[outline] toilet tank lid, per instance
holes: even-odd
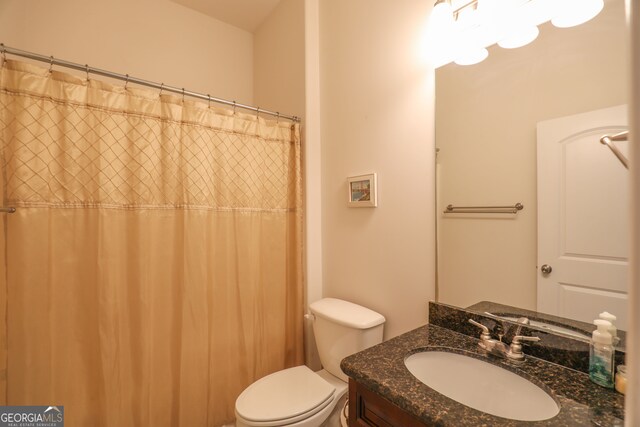
[[[374,311],[359,305],[343,300],[332,298],[323,298],[310,304],[310,310],[315,315],[345,326],[360,329],[368,329],[379,325],[385,322],[385,317]]]

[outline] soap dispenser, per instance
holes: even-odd
[[[611,328],[610,326],[609,331],[612,336],[612,343],[614,346],[617,345],[620,340],[620,339],[617,335],[617,329],[615,325],[615,321],[618,320],[616,316],[606,311],[599,314],[599,318],[603,320],[609,321],[611,324]]]
[[[613,340],[609,330],[612,324],[606,320],[598,319],[593,321],[597,328],[593,333],[590,347],[589,376],[591,381],[606,388],[613,388],[614,384],[614,349],[612,343]]]

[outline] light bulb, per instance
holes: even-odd
[[[435,5],[429,18],[424,43],[425,55],[428,61],[436,68],[452,61],[453,57],[450,44],[454,37],[454,27],[453,10],[451,4],[445,0],[439,0]]]
[[[556,11],[558,4],[562,2],[562,0],[533,0],[522,6],[522,14],[525,18],[527,22],[536,26],[544,23],[552,19],[557,14]]]
[[[484,0],[478,3],[478,11],[482,13],[482,25],[480,25],[480,30],[474,39],[482,46],[486,47],[501,41],[500,46],[512,48],[519,47],[531,42],[537,37],[536,26],[528,16],[527,11],[531,4],[537,0]]]
[[[445,28],[450,30],[453,26],[454,22],[453,9],[450,3],[446,0],[438,0],[435,5],[431,13],[430,18],[430,24],[440,29]]]
[[[463,51],[465,52],[456,58],[454,62],[459,65],[472,65],[481,62],[488,57],[488,50],[485,48],[474,48]]]
[[[512,32],[506,37],[498,41],[498,45],[503,48],[509,49],[518,48],[526,45],[530,43],[536,39],[539,34],[539,29],[535,26],[528,26],[521,28],[517,28],[517,32]]]
[[[557,14],[553,17],[551,21],[554,26],[561,28],[566,28],[576,26],[586,22],[598,15],[604,6],[604,0],[559,0],[558,5]]]

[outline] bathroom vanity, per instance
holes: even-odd
[[[428,425],[412,414],[393,403],[381,395],[374,392],[358,381],[351,379],[349,383],[349,426],[386,426],[422,427]]]
[[[494,319],[472,312],[431,303],[430,313],[447,318],[450,325],[462,325],[462,333],[437,325],[439,319],[431,318],[429,324],[344,359],[340,365],[349,378],[349,426],[522,426],[624,426],[624,396],[612,390],[603,388],[591,382],[587,373],[568,366],[583,353],[584,342],[576,341],[576,352],[569,352],[573,356],[565,359],[562,355],[572,343],[558,346],[558,337],[543,331],[524,329],[523,334],[540,337],[540,342],[524,346],[525,361],[518,363],[491,355],[478,347],[479,330],[472,325],[467,328],[467,316],[491,328],[497,323]],[[526,421],[498,416],[470,407],[444,395],[428,386],[411,373],[404,363],[410,355],[427,351],[434,351],[452,353],[479,360],[518,375],[545,392],[557,405],[557,415],[539,421]],[[530,351],[534,346],[544,347],[546,341],[560,348],[560,357],[553,363],[538,357],[529,356]],[[467,379],[452,371],[447,373],[458,388],[468,388],[470,384],[483,381],[477,378]],[[522,331],[522,325],[499,322],[506,330],[505,338],[514,333],[512,326]],[[500,396],[488,396],[490,400],[501,403]],[[546,351],[554,355],[554,349]]]

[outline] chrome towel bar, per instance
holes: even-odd
[[[516,203],[515,205],[509,206],[458,206],[448,205],[443,213],[447,214],[458,213],[497,213],[516,214],[525,207],[520,203]]]
[[[623,165],[628,169],[628,160],[616,146],[611,142],[622,141],[628,141],[628,131],[624,131],[619,133],[611,135],[605,135],[600,138],[600,142],[608,147]]]

